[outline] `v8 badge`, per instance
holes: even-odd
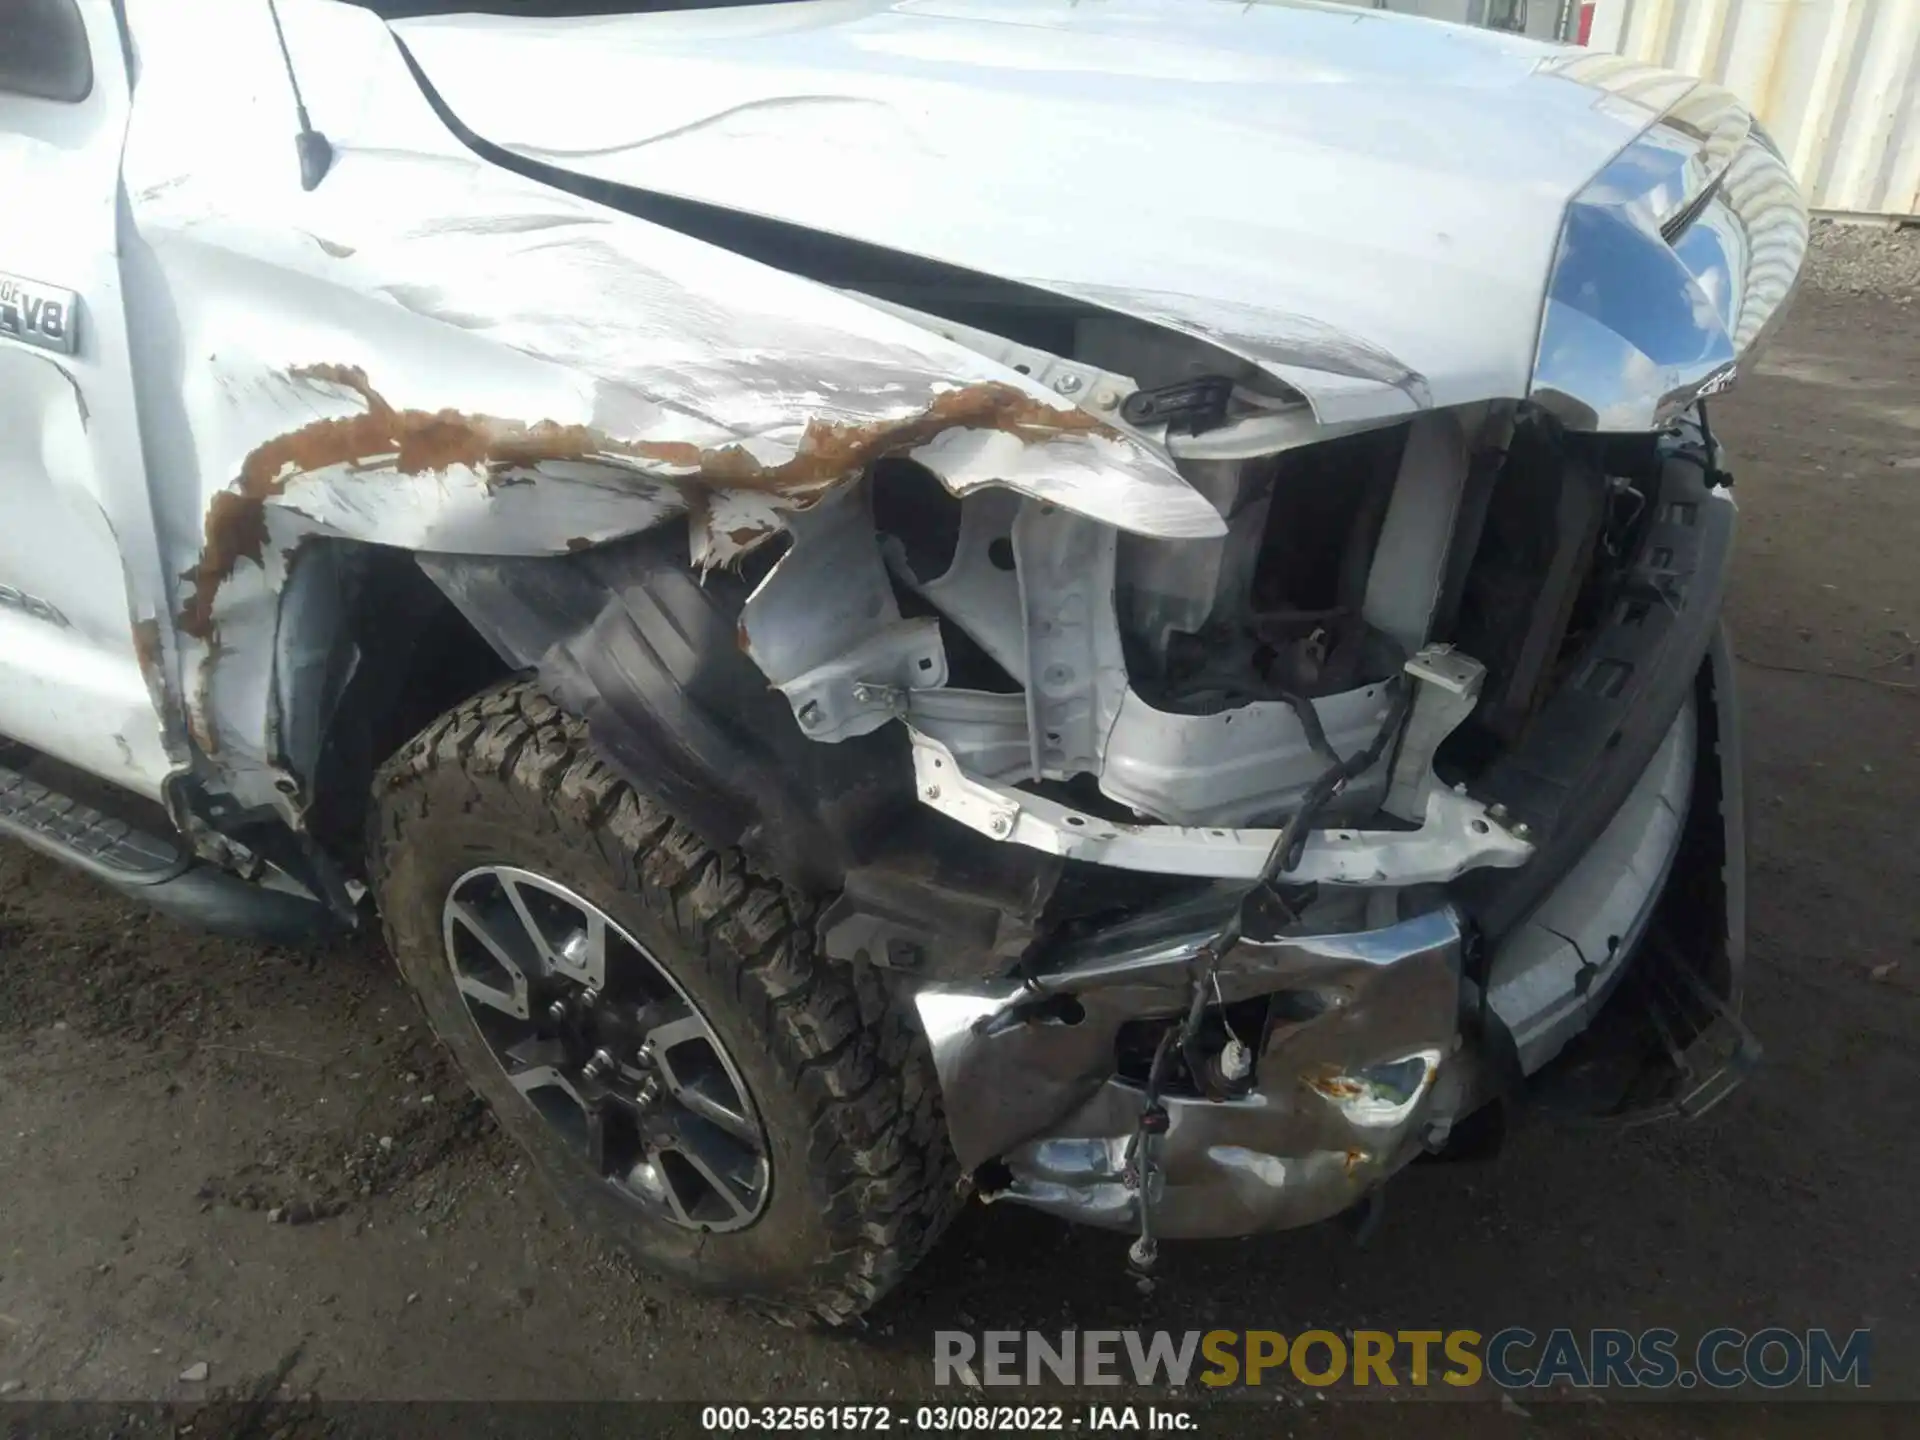
[[[74,354],[77,347],[77,314],[78,298],[75,293],[0,272],[0,336],[64,354]]]

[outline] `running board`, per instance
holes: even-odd
[[[0,834],[92,875],[131,898],[140,899],[181,921],[226,935],[291,946],[309,944],[339,933],[340,927],[325,906],[315,898],[257,884],[197,860],[176,836],[158,835],[26,775],[7,762],[24,763],[21,750],[8,749],[0,760]]]

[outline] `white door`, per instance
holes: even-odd
[[[112,0],[0,0],[0,547],[0,732],[144,794],[155,795],[168,767],[160,721],[135,649],[137,610],[130,602],[128,575],[142,573],[137,556],[153,554],[152,522],[142,461],[122,305],[118,253],[120,159],[129,106],[126,66]]]

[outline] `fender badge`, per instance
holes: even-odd
[[[78,296],[71,292],[0,272],[0,338],[9,338],[69,356],[77,350],[77,320]]]

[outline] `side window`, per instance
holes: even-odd
[[[90,93],[93,76],[86,32],[74,0],[0,0],[0,90],[66,103],[80,102]]]

